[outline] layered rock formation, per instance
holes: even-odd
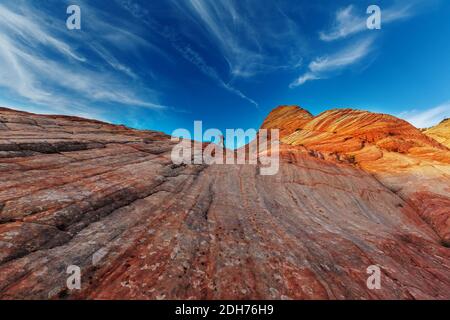
[[[444,245],[450,245],[450,149],[426,135],[407,122],[389,115],[346,109],[338,109],[325,112],[304,122],[294,132],[280,136],[282,142],[290,145],[304,148],[323,158],[337,161],[350,163],[372,174],[387,187],[413,206],[425,221],[430,224],[441,237]],[[269,115],[269,119],[281,119],[285,118],[286,110],[294,112],[295,107],[284,107],[276,109]],[[303,113],[303,110],[297,107],[297,112]],[[262,128],[266,128],[265,122]]]
[[[424,131],[424,135],[425,134],[430,137],[444,145],[450,148],[450,119],[445,119],[438,125],[428,129]]]
[[[282,127],[283,139],[280,170],[276,176],[260,176],[259,165],[173,165],[170,154],[174,144],[168,136],[158,132],[133,130],[96,121],[60,116],[42,116],[5,109],[0,111],[0,299],[354,299],[450,299],[450,249],[444,246],[445,232],[431,217],[445,211],[447,198],[445,192],[446,148],[404,123],[390,126],[393,118],[350,111],[332,111],[326,116],[315,117],[294,107],[281,108],[265,122],[265,126]],[[82,272],[81,290],[67,290],[67,269],[70,265],[80,266]],[[369,265],[380,265],[382,272],[380,290],[370,290],[366,284]],[[419,208],[413,194],[438,197],[444,202],[435,201],[434,207]],[[411,145],[407,151],[393,150],[395,142],[401,148]],[[360,128],[352,133],[351,126],[358,126],[358,121],[366,121]],[[377,133],[365,129],[371,126],[381,132]],[[403,190],[394,188],[402,182]],[[313,139],[319,133],[322,139]]]

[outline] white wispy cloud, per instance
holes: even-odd
[[[66,112],[69,107],[88,110],[92,108],[86,106],[96,102],[109,102],[152,109],[164,109],[165,107],[157,102],[157,93],[150,89],[144,88],[138,92],[119,76],[114,73],[118,71],[135,78],[135,73],[129,68],[122,64],[99,42],[88,47],[107,63],[112,68],[111,72],[103,69],[96,69],[95,64],[81,54],[77,52],[75,44],[81,39],[75,31],[72,37],[64,27],[60,28],[63,24],[56,24],[43,12],[23,1],[18,1],[13,4],[6,5],[0,4],[0,87],[8,90],[10,96],[17,100],[39,105],[46,106],[58,104],[62,112]],[[139,97],[141,92],[145,93],[145,99]]]
[[[10,10],[3,5],[0,4],[0,22],[2,29],[10,34],[12,34],[24,41],[34,44],[34,45],[39,44],[50,46],[64,54],[79,61],[85,61],[85,59],[74,52],[67,44],[48,34],[31,19],[23,15],[14,12]]]
[[[443,120],[450,117],[450,102],[447,102],[440,105],[430,108],[426,110],[419,111],[415,110],[403,112],[398,115],[399,117],[404,119],[413,125],[418,128],[428,128],[438,124]]]
[[[219,75],[215,69],[207,64],[200,54],[187,45],[177,42],[173,42],[172,45],[181,55],[185,59],[193,64],[204,74],[212,79],[225,89],[234,94],[245,100],[258,107],[258,103],[254,100],[247,96],[239,90],[234,87],[230,84],[225,82]]]
[[[261,46],[257,37],[253,37],[244,45],[241,40],[246,36],[238,32],[239,28],[246,32],[251,32],[251,25],[247,24],[247,19],[241,16],[241,12],[236,8],[232,1],[223,1],[219,0],[215,1],[193,0],[189,0],[186,7],[199,20],[218,46],[229,65],[230,70],[233,75],[241,77],[249,77],[255,74],[260,65],[264,64],[264,55],[257,51]]]
[[[372,49],[373,39],[372,37],[361,40],[351,45],[338,52],[328,56],[323,56],[316,59],[309,64],[308,71],[291,83],[289,87],[293,88],[302,85],[308,81],[321,79],[325,79],[340,72],[345,68],[359,62],[370,53]]]
[[[365,10],[361,10],[358,14],[354,5],[350,5],[338,10],[335,15],[335,18],[330,29],[319,33],[321,41],[332,41],[345,38],[363,31],[367,30],[366,22],[369,15],[365,15]],[[382,25],[413,16],[418,2],[413,0],[405,3],[395,5],[388,8],[381,7]]]
[[[179,1],[172,0],[183,14],[190,14],[200,25],[205,33],[218,48],[227,62],[231,76],[239,78],[247,78],[252,77],[260,73],[264,73],[276,70],[294,68],[302,58],[304,44],[302,33],[295,22],[286,15],[278,2],[267,2],[262,7],[251,2],[231,0],[187,0],[181,6]]]
[[[180,33],[170,26],[161,24],[150,17],[147,10],[143,8],[137,3],[131,0],[115,0],[119,5],[141,21],[153,32],[159,35],[168,41],[175,50],[186,60],[198,68],[200,72],[207,76],[216,82],[219,86],[245,100],[258,108],[258,103],[253,99],[244,94],[243,92],[231,85],[229,81],[224,80],[216,69],[206,62],[202,55],[191,46],[188,42],[184,41]],[[181,5],[181,3],[176,3],[177,7]]]

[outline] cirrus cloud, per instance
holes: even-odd
[[[350,5],[340,9],[335,13],[335,19],[333,22],[332,27],[328,30],[319,32],[320,39],[327,42],[342,39],[367,30],[366,23],[368,16],[364,14],[366,10],[360,10],[361,14],[356,14],[356,9],[354,5]],[[382,25],[387,24],[399,20],[408,18],[414,15],[414,10],[418,4],[417,0],[415,1],[411,1],[407,3],[397,4],[388,8],[382,8],[381,15],[382,13]]]
[[[374,38],[371,37],[355,43],[333,54],[319,57],[311,62],[308,67],[308,71],[299,77],[290,84],[291,89],[302,85],[309,81],[321,79],[325,79],[331,76],[340,73],[344,68],[362,61],[371,51]]]
[[[137,77],[131,69],[125,66],[102,44],[108,40],[103,37],[108,29],[117,30],[121,28],[114,26],[109,26],[108,22],[97,19],[95,23],[101,32],[94,33],[70,32],[64,28],[64,14],[60,22],[49,15],[25,1],[20,1],[0,5],[0,87],[12,101],[35,105],[40,105],[43,109],[50,106],[57,112],[67,113],[71,107],[74,113],[85,113],[98,103],[111,103],[159,110],[168,108],[158,102],[158,93],[151,88],[132,86],[117,73],[125,73],[134,79]],[[84,56],[77,49],[80,43],[88,50],[96,54],[99,60],[94,61],[91,54],[89,59]],[[135,39],[129,34],[128,39],[132,43]],[[96,10],[90,9],[92,15]],[[130,34],[125,29],[123,33]],[[85,9],[89,8],[86,4]]]
[[[428,128],[438,124],[443,120],[450,117],[450,102],[447,102],[425,110],[419,111],[415,110],[403,112],[399,114],[399,117],[404,119],[413,125],[418,128]]]

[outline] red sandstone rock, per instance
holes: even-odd
[[[137,131],[96,121],[57,116],[41,116],[4,109],[0,113],[0,299],[450,299],[450,249],[445,247],[437,233],[446,217],[448,187],[441,174],[449,165],[444,161],[445,148],[403,123],[401,128],[391,123],[392,118],[373,115],[368,115],[365,125],[352,134],[351,127],[357,125],[360,113],[347,111],[348,119],[341,119],[336,111],[314,118],[303,111],[297,112],[291,108],[282,113],[290,119],[282,134],[292,143],[281,145],[282,164],[276,176],[261,176],[257,165],[196,165],[176,166],[171,163],[170,154],[173,144],[167,135],[150,131]],[[82,291],[69,291],[66,287],[66,267],[76,265],[82,269]],[[382,290],[368,290],[366,267],[378,264],[382,269]],[[392,151],[393,146],[379,143],[389,138],[408,139],[412,156]],[[300,127],[311,132],[300,133],[310,139],[301,146],[292,139]],[[265,124],[272,127],[284,124],[273,115]],[[432,197],[435,211],[425,204]],[[316,139],[319,129],[325,138]],[[436,160],[435,150],[439,150],[441,159]],[[327,139],[334,140],[335,150]],[[369,125],[379,131],[366,130]]]
[[[389,115],[346,109],[337,109],[325,112],[313,118],[308,122],[303,122],[303,126],[293,133],[282,136],[282,142],[294,146],[302,146],[310,151],[319,152],[324,158],[353,163],[358,167],[372,174],[382,183],[416,208],[420,216],[431,225],[440,236],[445,244],[450,246],[450,150],[445,146],[432,139],[407,122]],[[274,110],[269,117],[272,119],[283,118],[286,111],[281,107]],[[439,132],[445,137],[444,122],[442,127],[432,132]],[[288,107],[287,111],[293,112],[292,107]],[[304,110],[297,107],[300,113]]]
[[[262,126],[263,129],[280,129],[280,136],[287,136],[295,132],[300,129],[313,118],[313,115],[307,111],[296,106],[279,106],[271,112],[265,120]]]

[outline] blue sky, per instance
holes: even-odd
[[[169,133],[178,128],[192,129],[194,120],[202,120],[204,128],[258,128],[270,110],[281,104],[297,104],[316,114],[331,108],[354,108],[393,114],[404,118],[421,127],[432,126],[450,114],[450,0],[352,1],[330,0],[319,1],[281,0],[169,0],[153,1],[135,0],[59,1],[3,0],[0,4],[0,105],[41,113],[70,114],[124,124],[135,128],[161,130]],[[367,30],[366,25],[366,8],[372,4],[380,5],[382,12],[382,30]],[[72,3],[81,7],[82,30],[66,29],[66,9]]]

